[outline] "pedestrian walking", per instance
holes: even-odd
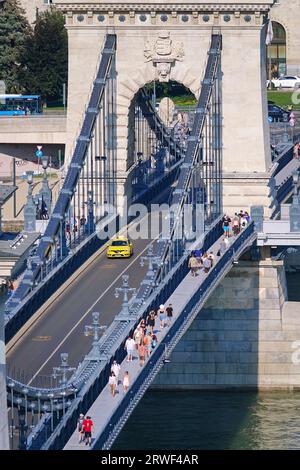
[[[144,334],[143,330],[139,325],[134,332],[134,338],[136,349],[138,349],[138,346],[141,342]]]
[[[111,393],[114,398],[115,394],[115,393],[117,385],[117,379],[113,371],[112,370],[109,379],[109,384]]]
[[[156,345],[157,347],[157,338],[155,334],[153,334],[152,337],[152,343],[151,347],[152,345],[152,350],[155,349]]]
[[[161,304],[157,313],[159,319],[160,325],[160,330],[162,330],[164,328],[165,324],[165,308],[163,304]]]
[[[83,428],[85,440],[85,445],[87,445],[91,446],[92,439],[93,423],[93,422],[90,416],[87,416],[83,422]]]
[[[230,217],[226,214],[225,215],[223,218],[223,225],[224,235],[227,237],[231,236],[230,235],[230,225],[231,221]]]
[[[223,238],[220,244],[220,255],[222,255],[227,251],[229,244],[229,242],[227,238],[225,238],[227,237]]]
[[[133,359],[133,353],[135,349],[135,343],[134,339],[130,336],[129,336],[125,343],[125,349],[127,353],[127,362],[132,361]]]
[[[146,352],[148,357],[149,357],[152,351],[152,333],[149,331],[146,337],[144,338],[147,339],[147,344],[145,344],[147,348],[147,352]]]
[[[146,350],[145,346],[143,342],[141,342],[138,346],[138,352],[140,364],[141,368],[144,365],[145,361]]]
[[[151,346],[152,337],[151,339],[151,334],[150,332],[144,336],[143,339],[143,343],[145,347],[145,357],[149,357],[150,356],[149,349],[149,342]],[[150,348],[151,350],[151,347]]]
[[[300,143],[296,143],[294,146],[293,153],[293,158],[298,159],[299,157],[299,153]]]
[[[155,324],[156,314],[154,310],[151,310],[147,318],[147,325],[149,328],[151,333],[153,333],[154,328]]]
[[[246,228],[246,227],[248,224],[247,220],[246,213],[243,212],[241,216],[240,223],[241,229]]]
[[[208,273],[211,267],[211,261],[208,256],[207,253],[205,253],[202,260],[204,269],[205,274],[206,273]]]
[[[79,445],[83,440],[84,442],[84,434],[83,427],[84,419],[84,415],[81,413],[79,417],[77,423],[78,439]]]
[[[111,368],[111,371],[115,374],[117,385],[118,387],[118,380],[121,369],[121,366],[116,362],[118,361],[114,360]]]
[[[237,236],[240,230],[240,219],[237,213],[235,213],[235,216],[233,218],[233,233],[236,237]]]
[[[167,315],[167,325],[170,326],[172,322],[173,316],[173,308],[171,302],[166,309]]]
[[[201,249],[198,249],[194,251],[194,256],[196,259],[198,263],[199,268],[201,264],[201,260],[202,254],[203,254]]]
[[[145,335],[146,329],[146,323],[145,319],[142,319],[140,323],[139,327],[142,331],[143,335]]]
[[[130,372],[126,371],[123,378],[123,389],[124,393],[126,393],[128,389],[130,384],[130,380],[129,373]]]
[[[208,260],[209,259],[211,263],[211,268],[214,264],[215,258],[213,251],[212,253],[212,250],[208,256]]]
[[[197,272],[199,268],[200,267],[198,262],[193,253],[192,253],[189,260],[188,267],[190,268],[191,274],[194,278],[195,277],[197,276]]]

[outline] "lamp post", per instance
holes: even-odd
[[[89,190],[88,193],[88,201],[85,203],[88,204],[88,219],[87,223],[86,230],[88,234],[92,234],[93,233],[95,229],[94,216],[94,207],[95,203],[93,197],[93,191]]]
[[[35,232],[36,230],[36,208],[33,196],[33,171],[27,171],[26,174],[27,178],[28,188],[27,202],[24,206],[24,230],[28,232]]]
[[[28,427],[26,423],[25,410],[20,406],[18,410],[19,423],[18,427],[19,433],[19,450],[26,450],[27,448],[27,433]]]
[[[299,172],[298,171],[294,171],[292,175],[293,179],[293,183],[294,187],[292,205],[291,203],[290,212],[290,231],[293,232],[300,232],[300,207],[298,191],[299,176]]]
[[[130,312],[129,305],[128,294],[131,293],[134,295],[136,292],[136,288],[130,288],[129,285],[129,277],[128,275],[124,275],[122,276],[122,280],[123,286],[120,288],[116,288],[115,291],[115,297],[118,298],[121,292],[122,294],[123,292],[123,298],[122,309],[119,317],[123,318],[121,319],[126,319],[130,318]]]
[[[51,210],[52,195],[51,188],[50,190],[47,173],[47,169],[49,165],[49,157],[45,155],[44,154],[41,158],[42,165],[43,171],[43,177],[41,191],[40,189],[39,195],[42,199],[43,203],[46,205],[49,215]]]
[[[154,275],[154,264],[158,266],[161,262],[161,257],[157,256],[154,255],[153,250],[153,244],[149,245],[147,253],[147,256],[141,257],[140,265],[143,267],[145,261],[148,261],[149,265],[148,266],[149,268],[147,273],[147,277],[153,279]]]
[[[92,315],[93,320],[92,325],[86,325],[84,331],[84,335],[89,336],[91,332],[93,335],[92,349],[88,356],[89,359],[94,360],[100,360],[99,347],[98,348],[99,335],[100,331],[105,331],[107,327],[108,326],[101,326],[99,322],[99,312],[93,312]]]
[[[62,386],[66,385],[67,381],[67,375],[69,372],[73,372],[77,369],[76,368],[70,367],[68,363],[68,353],[61,353],[60,358],[61,356],[61,365],[57,367],[53,367],[53,378],[56,380],[57,376],[61,376],[61,378],[59,382]]]
[[[298,171],[294,171],[292,175],[293,179],[294,192],[293,193],[293,200],[292,204],[294,205],[297,204],[298,206],[299,202],[298,191],[299,175]]]

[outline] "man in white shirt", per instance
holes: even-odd
[[[118,378],[121,370],[121,366],[116,362],[118,361],[113,361],[112,368],[111,366],[111,371],[114,372],[116,379],[116,385],[118,385]]]
[[[126,341],[125,345],[125,349],[127,352],[127,362],[132,361],[133,359],[133,353],[135,349],[135,342],[133,338],[131,337],[129,337]]]

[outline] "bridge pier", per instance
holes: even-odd
[[[241,261],[235,266],[216,289],[171,355],[170,363],[166,364],[156,378],[153,387],[163,389],[169,388],[184,389],[225,389],[229,388],[246,389],[291,389],[300,387],[300,368],[297,361],[297,342],[300,338],[299,303],[287,302],[287,290],[283,262],[275,262],[266,257],[262,262]]]

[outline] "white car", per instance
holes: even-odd
[[[275,88],[295,88],[300,87],[300,77],[296,76],[283,76],[275,80],[274,78],[272,81],[272,85],[273,84]]]

